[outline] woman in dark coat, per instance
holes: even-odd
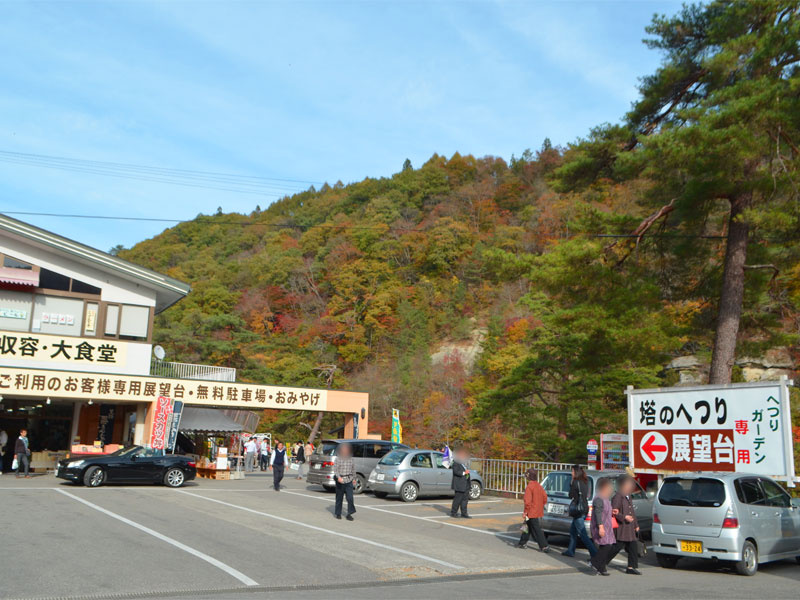
[[[617,492],[611,501],[612,513],[618,524],[615,531],[616,542],[611,559],[624,548],[627,554],[628,562],[626,573],[634,575],[642,575],[638,569],[638,549],[637,540],[639,528],[631,496],[636,488],[635,480],[628,475],[621,475],[617,482]]]
[[[581,508],[581,514],[573,518],[570,530],[570,538],[568,548],[562,554],[570,557],[574,556],[577,544],[579,538],[587,549],[592,557],[596,554],[597,550],[595,546],[586,531],[585,518],[588,513],[589,493],[589,484],[588,477],[582,467],[575,464],[572,468],[572,480],[570,485],[569,496],[570,500],[576,500]]]

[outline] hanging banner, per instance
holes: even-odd
[[[101,441],[104,445],[113,443],[113,434],[115,422],[116,406],[109,404],[101,404],[100,407],[97,440]]]
[[[721,471],[755,473],[790,482],[795,481],[788,386],[792,384],[785,377],[781,380],[719,386],[678,387],[641,390],[627,389],[631,465],[637,473],[671,473],[692,471]]]
[[[166,444],[168,432],[168,424],[169,418],[172,412],[172,402],[170,398],[160,396],[155,404],[150,445],[152,449],[163,450]]]
[[[392,409],[391,441],[397,443],[402,443],[402,426],[400,420],[400,413],[398,409]]]
[[[169,422],[168,432],[166,446],[166,450],[170,452],[174,452],[175,445],[177,440],[182,412],[183,405],[182,401],[177,400],[173,402],[172,411]]]

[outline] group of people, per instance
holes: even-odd
[[[623,474],[616,479],[616,494],[611,478],[601,477],[597,480],[595,494],[591,509],[590,526],[591,537],[586,531],[585,520],[590,513],[588,501],[589,493],[589,477],[580,465],[573,465],[572,478],[569,491],[571,523],[569,545],[561,554],[574,557],[578,539],[589,550],[592,575],[609,576],[607,566],[623,548],[627,555],[627,574],[642,575],[638,569],[639,547],[639,527],[631,496],[637,487],[631,475]],[[539,483],[536,469],[529,469],[526,474],[528,482],[524,496],[523,531],[517,547],[525,548],[531,537],[535,539],[541,551],[546,553],[550,551],[541,523],[548,495]]]

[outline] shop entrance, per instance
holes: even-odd
[[[10,472],[13,459],[14,447],[21,429],[27,429],[31,453],[56,452],[68,449],[73,415],[73,404],[53,401],[48,405],[46,400],[41,401],[3,398],[3,409],[0,413],[0,429],[6,432],[8,439],[2,459],[2,472]]]

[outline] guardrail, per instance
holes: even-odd
[[[151,362],[150,374],[153,376],[171,378],[179,378],[214,381],[236,382],[236,369],[234,368],[195,364],[163,361],[153,358]]]
[[[562,470],[570,470],[573,463],[560,463],[533,461],[476,458],[472,460],[473,467],[479,471],[484,481],[484,489],[493,491],[523,495],[527,484],[525,477],[526,471],[531,468],[537,469],[540,481],[550,472]]]

